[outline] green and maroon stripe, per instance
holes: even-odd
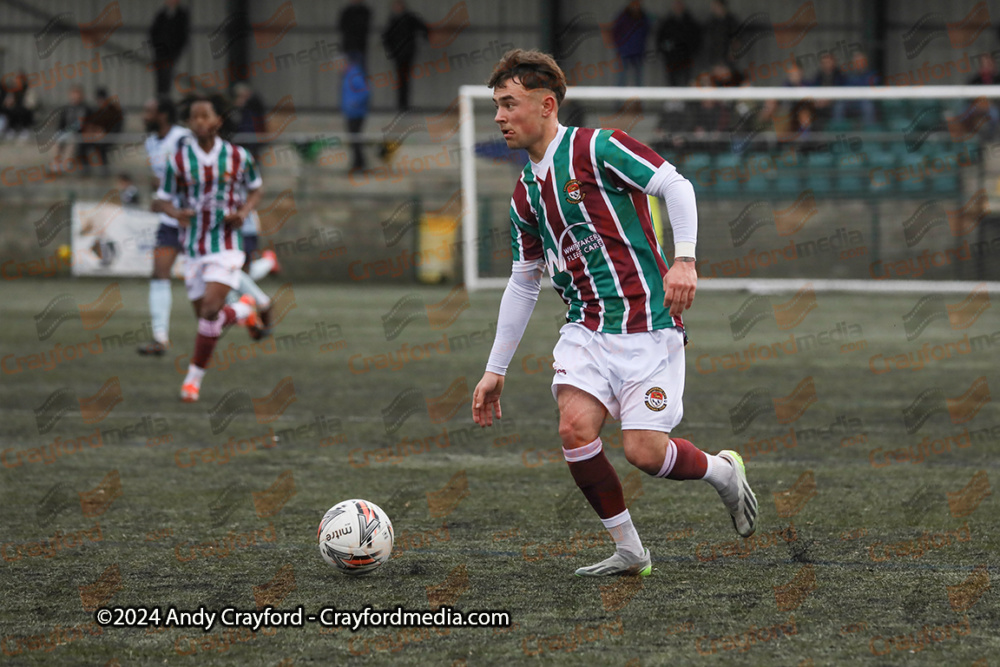
[[[652,322],[649,307],[649,290],[641,273],[641,268],[631,243],[624,234],[624,230],[610,203],[605,197],[611,194],[604,188],[597,168],[596,149],[597,130],[578,129],[574,141],[574,172],[581,182],[594,185],[584,189],[589,191],[580,204],[585,207],[596,229],[604,239],[605,249],[610,258],[620,286],[620,291],[613,296],[623,300],[627,307],[627,319],[623,330],[628,333],[650,330]]]

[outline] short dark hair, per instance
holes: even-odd
[[[187,122],[189,119],[192,106],[196,103],[206,102],[210,104],[217,115],[222,119],[222,123],[217,134],[222,138],[228,140],[231,135],[235,132],[235,121],[233,117],[234,110],[230,108],[228,100],[222,94],[210,94],[200,93],[192,96],[185,100],[183,118]]]
[[[167,97],[160,97],[157,101],[157,113],[165,114],[168,122],[172,125],[176,123],[177,119],[177,108],[171,99]]]
[[[537,50],[514,49],[504,54],[487,81],[487,85],[491,88],[502,86],[509,80],[516,79],[526,90],[545,89],[552,91],[556,97],[557,104],[561,104],[565,96],[567,85],[565,75],[552,56]]]
[[[185,112],[184,116],[186,120],[190,115],[191,108],[197,103],[208,103],[212,106],[215,113],[221,117],[225,116],[228,111],[228,103],[225,98],[218,94],[202,94],[191,95],[185,102]]]

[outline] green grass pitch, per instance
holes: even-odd
[[[1000,545],[997,496],[1000,374],[1000,312],[983,293],[919,301],[921,295],[775,295],[747,304],[749,294],[701,292],[689,314],[685,418],[676,432],[708,451],[739,448],[761,506],[758,536],[740,541],[715,493],[706,483],[660,481],[638,473],[625,462],[618,427],[609,421],[603,434],[641,536],[653,555],[654,575],[640,580],[591,581],[573,578],[573,569],[610,555],[610,543],[561,461],[548,357],[556,340],[562,303],[546,288],[506,379],[503,427],[483,430],[471,423],[469,401],[492,342],[500,293],[451,294],[448,288],[303,285],[281,294],[286,313],[270,346],[251,346],[245,331],[229,330],[218,347],[218,369],[208,371],[198,405],[181,404],[177,396],[196,327],[180,283],[174,285],[173,352],[165,358],[139,358],[131,341],[148,327],[147,281],[6,281],[0,314],[3,518],[0,605],[4,664],[183,665],[427,664],[694,665],[992,664],[1000,655],[997,585]],[[432,604],[511,613],[508,628],[333,630],[316,625],[262,631],[96,628],[92,609],[100,605],[252,609],[271,603],[279,609],[430,609]],[[352,496],[379,503],[395,524],[395,557],[369,577],[344,577],[322,561],[316,545],[316,525],[327,508]]]

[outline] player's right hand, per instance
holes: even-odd
[[[472,403],[473,421],[481,426],[492,426],[494,414],[498,420],[502,417],[501,407],[499,401],[504,382],[504,376],[487,371],[475,388]]]
[[[196,215],[196,212],[192,209],[185,208],[178,211],[178,215],[176,219],[181,226],[187,226],[192,218]]]

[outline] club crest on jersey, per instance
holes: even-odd
[[[645,404],[648,409],[658,412],[663,410],[666,406],[667,402],[667,397],[664,391],[658,387],[652,387],[645,393]]]
[[[582,189],[581,182],[573,178],[564,185],[564,195],[567,202],[573,204],[578,204],[583,201],[585,194]]]

